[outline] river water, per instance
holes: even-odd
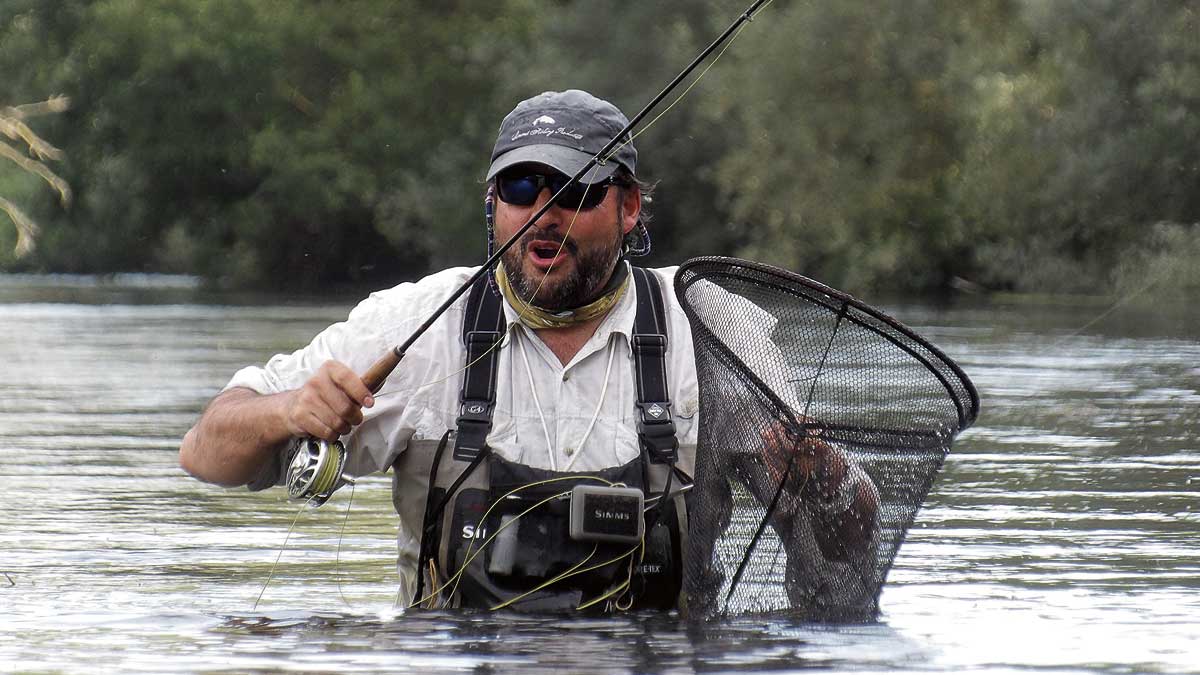
[[[299,510],[279,491],[225,490],[190,480],[177,466],[177,443],[208,399],[238,367],[302,345],[318,329],[345,316],[353,299],[212,298],[179,279],[0,277],[0,493],[6,510],[0,543],[0,672],[163,673],[376,672],[491,673],[890,672],[1071,673],[1200,672],[1200,313],[1185,307],[1108,311],[1104,305],[975,303],[950,307],[895,303],[882,307],[956,358],[978,386],[984,409],[976,425],[960,437],[899,555],[882,596],[878,623],[823,627],[774,618],[745,618],[692,626],[669,615],[576,619],[434,612],[398,615],[393,608],[394,522],[386,477],[366,478],[319,510]]]

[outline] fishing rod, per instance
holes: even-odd
[[[625,137],[685,79],[719,47],[744,24],[753,20],[755,13],[772,0],[754,0],[715,40],[704,49],[591,158],[505,242],[404,341],[375,362],[362,376],[363,382],[372,393],[377,393],[386,379],[401,362],[409,348],[465,293],[484,275],[490,273],[500,259],[551,207],[560,194],[576,183],[593,167],[604,164],[619,145],[629,142]],[[333,492],[344,485],[354,482],[343,474],[347,453],[340,441],[327,442],[322,439],[308,438],[299,440],[299,449],[289,466],[287,480],[290,496],[295,499],[305,499],[318,506],[324,503]]]

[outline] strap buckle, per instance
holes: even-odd
[[[465,336],[468,366],[464,379],[463,394],[457,425],[453,456],[456,460],[471,461],[482,452],[491,429],[495,393],[494,386],[495,354],[490,351],[503,337],[503,333],[495,331],[469,331]]]
[[[638,424],[638,432],[639,438],[648,451],[652,462],[659,463],[674,463],[677,458],[678,441],[676,435],[676,429],[670,411],[670,401],[639,401],[637,405],[641,413]]]
[[[488,349],[501,339],[504,333],[496,331],[477,331],[469,331],[466,336],[465,340],[468,350],[474,347],[482,346],[484,349]]]
[[[470,461],[474,459],[482,452],[491,429],[491,414],[492,402],[474,400],[463,402],[460,415],[457,419],[457,432],[455,436],[453,457],[457,460]]]
[[[639,334],[633,334],[633,342],[632,346],[635,353],[648,355],[657,357],[665,354],[667,346],[667,336],[660,334]]]

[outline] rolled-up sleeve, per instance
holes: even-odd
[[[248,366],[237,371],[222,389],[245,388],[262,395],[271,395],[300,388],[326,361],[335,360],[342,362],[357,372],[364,372],[388,347],[380,329],[387,319],[386,301],[378,294],[373,294],[353,309],[345,321],[331,325],[316,336],[308,345],[289,354],[278,354],[272,357],[262,366]],[[273,456],[260,472],[247,486],[252,490],[260,490],[283,483],[284,457],[289,453],[283,452]]]

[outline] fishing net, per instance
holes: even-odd
[[[975,421],[979,399],[971,382],[953,361],[905,326],[851,297],[802,276],[760,264],[729,258],[698,258],[682,265],[675,280],[676,291],[691,322],[700,388],[701,419],[696,460],[696,485],[689,496],[689,537],[685,577],[686,612],[697,617],[781,611],[805,620],[862,621],[876,617],[880,590],[897,551],[957,434]]]

